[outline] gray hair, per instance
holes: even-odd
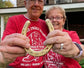
[[[60,10],[63,15],[63,17],[66,21],[66,16],[65,11],[62,7],[58,6],[53,6],[47,10],[46,11],[45,16],[46,14],[46,18],[48,18],[49,12],[56,9]]]

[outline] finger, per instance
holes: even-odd
[[[65,42],[65,41],[64,37],[60,36],[56,36],[56,37],[49,38],[44,41],[44,45],[53,44],[60,44]]]
[[[26,36],[19,33],[15,33],[8,35],[5,37],[6,39],[15,37],[23,39],[24,39],[28,38]]]
[[[12,58],[16,58],[20,56],[25,56],[25,53],[21,54],[15,54],[11,53],[13,54],[2,52],[2,53],[4,57],[5,58],[7,58],[11,59]],[[11,58],[9,58],[9,57],[10,57]]]
[[[8,62],[13,62],[16,58],[21,56],[25,56],[25,54],[11,54],[2,52],[2,55],[5,57],[3,57],[6,63],[7,62],[10,63]]]
[[[51,32],[47,35],[47,38],[50,38],[56,36],[64,36],[65,34],[66,33],[59,30],[55,30]]]
[[[66,43],[62,43],[63,45],[64,52],[69,51],[73,49],[73,46],[69,45],[70,44],[67,45]],[[54,50],[59,49],[60,51],[61,47],[61,44],[54,44],[52,48]]]
[[[17,47],[4,46],[0,46],[0,51],[3,52],[4,52],[12,54],[22,54],[26,53],[24,49],[24,48],[19,47],[15,46]]]
[[[53,50],[53,52],[60,54],[64,56],[67,54],[64,50],[64,49],[59,50],[61,49],[55,49],[57,50]]]
[[[66,57],[72,57],[74,55],[72,51],[66,51],[63,49],[59,50],[59,49],[55,50],[54,51],[54,52],[62,55]]]
[[[1,43],[1,45],[7,45],[11,46],[15,45],[27,48],[31,47],[30,46],[29,41],[28,43],[29,39],[27,37],[26,40],[25,40],[18,38],[14,37],[16,38],[12,38],[5,40],[4,39]]]
[[[60,49],[60,44],[54,44],[52,48],[53,50]]]

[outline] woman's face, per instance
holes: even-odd
[[[48,17],[51,21],[53,25],[55,30],[58,30],[56,29],[61,30],[62,30],[65,23],[65,19],[63,18],[63,14],[59,11],[61,10],[55,9],[53,10],[51,10],[48,15]]]

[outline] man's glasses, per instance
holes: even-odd
[[[56,19],[54,20],[60,20],[64,18],[62,17],[59,16],[55,17],[51,17],[48,19],[52,20]]]
[[[42,4],[40,5],[44,4],[44,0],[27,0],[30,2],[34,4],[34,3],[38,2],[38,4]]]

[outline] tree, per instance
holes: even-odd
[[[5,7],[14,7],[14,3],[13,5],[9,0],[8,1],[4,1],[5,3]]]
[[[5,6],[3,0],[0,0],[0,8],[6,7]]]
[[[11,3],[10,0],[5,1],[1,0],[0,1],[0,8],[12,7],[14,7],[14,4]]]

